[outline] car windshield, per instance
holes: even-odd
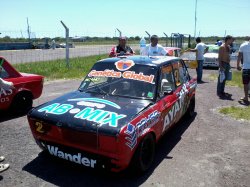
[[[134,98],[153,99],[155,95],[156,89],[155,81],[157,75],[157,71],[156,67],[152,67],[147,65],[143,65],[134,64],[130,68],[126,68],[126,71],[121,69],[127,66],[122,67],[118,67],[113,63],[100,62],[96,63],[80,85],[79,90],[83,92],[96,93],[106,95],[112,95],[117,96]]]
[[[218,53],[219,51],[219,46],[207,46],[209,47],[208,52],[209,53]]]

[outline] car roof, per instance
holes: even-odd
[[[106,63],[114,63],[121,60],[132,60],[135,64],[142,65],[155,66],[159,67],[163,65],[167,64],[174,60],[180,60],[180,58],[171,56],[143,56],[136,55],[132,56],[124,56],[109,58],[104,59],[97,62],[97,63],[101,62],[101,63],[105,62]]]

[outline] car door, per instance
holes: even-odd
[[[162,132],[163,132],[169,128],[174,122],[175,109],[175,105],[178,100],[178,97],[174,94],[176,89],[176,85],[174,75],[173,67],[171,63],[170,63],[166,65],[165,65],[161,68],[159,85],[158,87],[159,99],[161,115],[163,121],[162,126]]]
[[[187,70],[183,60],[178,59],[180,60],[177,60],[172,63],[173,67],[173,71],[175,80],[176,89],[174,92],[174,94],[177,98],[176,105],[175,103],[176,108],[175,113],[175,117],[174,121],[177,122],[183,115],[186,112],[189,101],[189,96],[190,84],[189,86],[190,77]]]
[[[15,89],[11,89],[5,90],[2,88],[0,88],[0,109],[7,109],[10,105],[14,96],[15,96],[16,90],[18,90],[18,86],[16,86],[15,81],[16,77],[20,76],[19,73],[14,70],[9,63],[2,58],[0,58],[0,78],[1,78],[6,81],[12,82],[14,85]]]

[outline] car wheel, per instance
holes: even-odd
[[[14,99],[11,107],[12,111],[16,112],[17,113],[25,113],[29,111],[32,107],[33,102],[32,95],[32,94],[28,92],[24,92],[22,93],[18,93],[20,94],[16,95]]]
[[[153,136],[150,132],[150,134],[147,134],[140,143],[135,153],[134,158],[133,167],[134,167],[136,172],[139,173],[145,172],[145,171],[149,169],[153,162],[155,154],[155,141]]]
[[[194,116],[195,112],[195,96],[190,100],[190,104],[189,105],[186,113],[187,117],[191,117],[190,118]]]

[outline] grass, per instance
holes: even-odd
[[[228,115],[236,119],[239,119],[250,120],[250,114],[249,116],[250,111],[250,107],[240,107],[230,106],[232,107],[228,107],[222,108],[218,111],[223,114]]]
[[[232,80],[230,81],[226,81],[226,85],[231,86],[236,86],[242,88],[243,88],[242,77],[242,72],[238,71],[232,71],[233,75],[232,76]],[[211,79],[209,80],[216,80],[216,82],[218,78],[218,74],[210,74],[209,78]]]
[[[31,73],[45,76],[45,80],[66,79],[72,79],[83,78],[88,72],[96,61],[106,58],[108,58],[106,54],[102,55],[98,55],[85,57],[73,58],[70,59],[70,67],[68,68],[67,69],[65,59],[61,60],[38,62],[19,64],[15,64],[13,65],[18,71],[27,73]]]

